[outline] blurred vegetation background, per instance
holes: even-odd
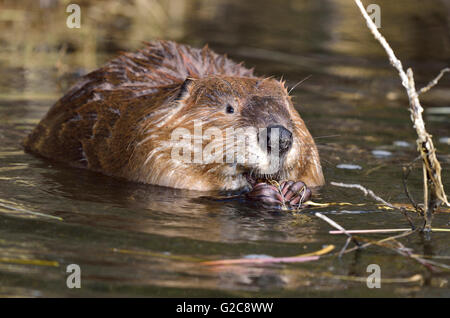
[[[380,65],[386,66],[385,54],[366,28],[353,2],[348,0],[143,0],[92,1],[88,0],[73,1],[65,0],[0,0],[0,71],[13,68],[15,73],[0,79],[0,94],[13,94],[6,82],[22,74],[24,91],[31,84],[34,92],[62,93],[73,79],[97,67],[120,51],[138,49],[144,41],[155,39],[171,39],[197,46],[202,46],[207,43],[220,53],[227,53],[238,60],[245,60],[248,66],[257,66],[258,73],[292,74],[295,79],[308,73],[319,73],[348,78],[366,78],[380,71]],[[410,62],[417,72],[430,70],[431,77],[450,60],[450,0],[377,0],[377,4],[381,7],[381,20],[382,32],[388,39],[400,58]],[[67,13],[66,8],[71,2],[81,6],[81,29],[71,29],[66,26]],[[52,79],[45,87],[40,88],[42,78]],[[426,82],[431,78],[418,75],[418,81]],[[372,84],[377,89],[383,89],[383,84]]]

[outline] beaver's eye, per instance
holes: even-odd
[[[235,110],[234,109],[230,104],[227,104],[226,109],[226,113],[230,114],[234,113]]]

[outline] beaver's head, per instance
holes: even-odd
[[[298,113],[294,108],[290,97],[283,83],[271,78],[266,79],[239,77],[208,77],[199,79],[188,79],[178,88],[175,100],[170,101],[171,107],[159,118],[158,129],[152,131],[154,135],[169,130],[171,135],[164,134],[170,141],[162,142],[160,148],[171,152],[171,168],[180,171],[184,169],[196,169],[205,179],[209,175],[212,180],[218,180],[218,189],[238,189],[249,183],[253,184],[260,179],[284,180],[289,178],[298,179],[310,162],[320,168],[316,149],[312,138]]]

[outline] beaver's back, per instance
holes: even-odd
[[[136,135],[135,130],[145,118],[158,112],[164,114],[169,106],[168,100],[172,99],[186,78],[200,78],[216,74],[241,77],[253,77],[253,72],[221,55],[216,54],[207,47],[198,49],[168,41],[156,41],[146,44],[145,48],[135,53],[124,53],[101,68],[90,73],[83,77],[59,100],[55,103],[46,115],[24,142],[25,149],[51,159],[70,163],[72,165],[116,175],[127,163],[132,153]]]

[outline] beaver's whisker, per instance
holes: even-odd
[[[309,79],[312,75],[308,75],[308,76],[298,82],[288,91],[288,95],[290,95],[291,92],[297,87],[305,81]]]
[[[313,137],[313,139],[328,138],[336,137],[340,137],[342,135],[328,135],[324,136],[319,136]]]

